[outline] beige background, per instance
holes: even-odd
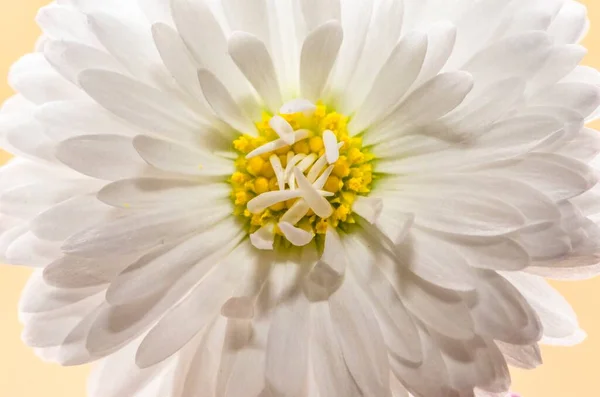
[[[600,397],[600,279],[585,282],[556,284],[574,306],[579,314],[582,326],[590,335],[582,345],[573,348],[544,348],[545,365],[533,372],[514,371],[514,390],[519,392],[525,397]],[[85,397],[85,378],[89,371],[88,367],[64,368],[41,362],[20,340],[20,325],[17,320],[17,305],[20,292],[31,270],[0,265],[0,397]],[[33,21],[37,9],[49,0],[0,0],[0,100],[8,97],[12,91],[4,81],[10,64],[31,49],[39,32]],[[587,0],[593,28],[584,44],[591,50],[585,62],[600,69],[600,2],[596,0]],[[8,158],[5,154],[0,153],[0,164]],[[595,127],[600,129],[600,123]]]

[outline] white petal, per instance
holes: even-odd
[[[370,27],[372,15],[374,14],[376,6],[373,2],[364,2],[360,1],[343,4],[341,16],[342,28],[345,34],[332,75],[324,97],[336,103],[344,97],[346,92],[353,92],[353,97],[356,93],[348,90],[348,84],[356,70],[356,66],[360,60],[367,40],[368,31]]]
[[[220,24],[211,10],[209,2],[203,1],[181,0],[171,0],[171,11],[178,31],[181,35],[199,65],[215,74],[219,80],[225,83],[234,97],[249,97],[253,99],[250,86],[227,52],[227,40]]]
[[[110,286],[106,292],[106,300],[113,305],[125,305],[129,302],[138,301],[151,296],[161,291],[165,291],[193,269],[203,276],[209,272],[221,258],[220,256],[228,255],[238,244],[246,236],[230,218],[218,224],[207,226],[205,231],[185,239],[180,243],[166,245],[155,249],[133,262],[111,282]]]
[[[432,122],[440,118],[460,105],[464,99],[471,90],[473,86],[473,79],[469,73],[462,72],[452,72],[441,74],[427,82],[410,94],[378,128],[373,130],[373,132],[381,128],[388,128],[392,126],[402,125],[402,123],[410,123],[415,125],[419,125]],[[376,143],[385,139],[386,134],[369,134],[370,142]],[[352,134],[357,134],[362,131],[357,130],[353,130]]]
[[[414,223],[414,214],[407,214],[405,213],[388,211],[388,208],[382,208],[382,215],[378,217],[375,224],[378,228],[393,244],[398,245],[405,239],[410,229]]]
[[[266,348],[265,377],[270,387],[277,395],[286,396],[297,396],[301,394],[305,387],[308,370],[308,354],[310,310],[310,304],[303,293],[299,293],[294,296],[279,302],[274,312],[269,329]],[[295,360],[288,360],[293,356]],[[294,265],[286,265],[290,267]]]
[[[11,66],[8,77],[9,84],[13,89],[29,101],[36,104],[40,105],[47,102],[84,99],[85,95],[78,89],[76,85],[67,80],[55,70],[51,66],[41,53],[35,53],[24,56]]]
[[[43,274],[44,280],[50,285],[61,288],[82,288],[100,286],[110,283],[124,268],[134,261],[135,257],[128,256],[118,257],[104,257],[100,259],[88,259],[71,256],[64,256],[49,264],[44,270]]]
[[[137,126],[160,135],[169,135],[173,137],[181,137],[187,139],[199,130],[201,124],[199,119],[183,103],[173,96],[114,72],[89,69],[79,74],[79,82],[83,89],[96,101],[111,112]]]
[[[415,224],[431,229],[453,234],[471,236],[490,236],[503,235],[517,230],[525,226],[525,219],[518,209],[488,195],[479,194],[475,196],[471,195],[454,194],[450,197],[445,197],[440,201],[439,195],[436,199],[430,195],[419,192],[418,197],[405,198],[398,196],[396,200],[389,201],[384,198],[384,207],[390,206],[400,211],[406,211],[415,214]],[[458,214],[470,213],[468,219]]]
[[[152,34],[155,44],[163,62],[170,73],[182,89],[189,93],[192,97],[199,100],[204,108],[205,104],[197,77],[197,68],[192,57],[178,33],[174,28],[164,23],[156,23],[152,25]]]
[[[473,52],[479,50],[492,39],[492,37],[495,32],[494,28],[500,24],[501,20],[498,16],[510,4],[504,1],[492,0],[491,1],[479,2],[470,5],[457,8],[460,13],[456,22],[458,33],[455,48],[447,66],[451,69],[461,67],[468,58],[472,56]],[[483,20],[488,21],[488,24],[481,24]]]
[[[136,129],[131,126],[96,103],[91,101],[73,101],[53,102],[47,103],[37,108],[34,115],[36,119],[45,124],[45,132],[49,137],[58,141],[81,135],[100,134],[110,133],[110,134],[130,136],[136,133]]]
[[[52,206],[32,219],[30,226],[32,232],[40,238],[51,241],[62,241],[79,231],[117,215],[117,211],[112,209],[99,201],[94,194],[76,196]]]
[[[564,5],[549,29],[549,33],[556,39],[558,43],[571,44],[579,42],[582,38],[589,27],[589,22],[585,5],[574,1],[567,1]]]
[[[221,355],[215,354],[211,365],[216,367],[217,374],[213,375],[214,380],[208,378],[215,383],[215,397],[243,397],[249,394],[258,396],[266,388],[265,371],[265,354],[264,349],[256,349],[252,343],[265,344],[268,324],[264,322],[251,324],[246,320],[228,320],[226,331],[221,331],[217,336],[224,340]],[[193,397],[197,391],[206,387],[206,382],[196,383],[195,388],[190,388],[189,393],[184,397]],[[225,332],[225,338],[222,337]]]
[[[358,107],[358,111],[350,123],[349,128],[354,131],[361,131],[385,117],[404,96],[415,81],[421,70],[426,54],[428,43],[427,36],[419,31],[407,35],[400,41],[378,74],[369,93],[366,97],[364,104]]]
[[[413,317],[407,310],[385,274],[380,270],[379,265],[382,255],[375,255],[371,252],[371,248],[359,240],[351,237],[344,240],[347,260],[351,265],[352,271],[367,288],[365,289],[375,312],[388,348],[394,355],[402,359],[415,364],[421,364],[422,355],[418,332]],[[388,255],[385,260],[390,260]]]
[[[511,345],[503,342],[495,341],[499,348],[507,359],[508,364],[519,368],[530,369],[534,369],[542,364],[542,359],[540,349],[537,344],[526,346]]]
[[[450,380],[446,366],[442,358],[439,347],[436,342],[432,341],[431,337],[421,330],[420,335],[420,340],[415,342],[422,346],[423,354],[422,364],[418,366],[390,356],[390,366],[393,374],[401,380],[411,391],[419,393],[422,395],[441,396],[448,393],[449,385]]]
[[[250,239],[253,246],[259,249],[264,250],[272,250],[274,242],[275,235],[273,229],[273,225],[269,224],[262,227],[254,233],[250,234]]]
[[[183,179],[138,178],[124,179],[108,184],[97,193],[98,200],[113,207],[129,209],[149,209],[167,206],[172,206],[174,202],[184,205],[210,200],[218,200],[227,198],[231,193],[231,185],[225,183],[217,184],[201,185],[197,182]]]
[[[229,319],[246,320],[252,319],[254,316],[254,302],[250,299],[246,297],[234,297],[225,302],[221,308],[221,315]]]
[[[43,280],[42,270],[35,272],[28,281],[22,295],[19,305],[19,312],[21,317],[25,314],[48,312],[64,308],[88,298],[104,290],[106,286],[95,286],[86,288],[68,289],[57,288],[50,286]]]
[[[164,374],[164,367],[159,365],[146,369],[139,369],[135,364],[135,353],[140,341],[136,341],[132,343],[115,353],[101,360],[93,370],[87,385],[87,391],[90,397],[119,397],[125,395],[130,395],[137,393],[141,390],[148,390],[146,386],[157,378]]]
[[[267,6],[267,1],[263,0],[223,0],[223,7],[232,30],[237,30],[247,32],[257,37],[267,45],[270,43],[269,18],[270,14]]]
[[[371,198],[362,196],[358,196],[353,205],[353,211],[355,212],[370,223],[375,224],[378,220],[381,214],[383,207],[383,200],[376,198]]]
[[[234,169],[232,162],[224,158],[218,157],[211,153],[188,146],[184,146],[171,141],[163,140],[144,135],[139,135],[134,138],[133,145],[138,154],[149,164],[158,169],[169,172],[173,172],[188,175],[211,176],[221,176],[230,175]]]
[[[358,388],[345,362],[341,347],[334,329],[328,307],[326,302],[312,304],[311,314],[311,329],[312,333],[310,353],[312,365],[316,381],[319,391],[321,397],[335,397],[341,395],[348,397],[362,397],[363,395]]]
[[[494,193],[494,197],[518,209],[527,219],[529,223],[535,223],[560,219],[560,212],[557,206],[550,198],[539,191],[524,183],[506,178],[487,175],[446,174],[443,178],[423,176],[414,179],[406,178],[401,183],[403,190],[410,186],[409,190],[418,191],[424,194],[434,186],[436,190],[444,189],[447,193],[460,190],[465,191],[473,191],[482,190]]]
[[[300,4],[308,32],[310,32],[327,22],[333,20],[341,20],[341,7],[340,0],[301,0]]]
[[[234,129],[243,133],[256,134],[256,128],[248,117],[244,115],[242,110],[232,97],[225,86],[221,83],[215,75],[206,69],[201,69],[197,72],[197,76],[200,83],[203,94],[209,104],[218,117],[230,125]]]
[[[472,74],[476,81],[484,81],[488,82],[497,81],[512,77],[526,78],[532,75],[544,63],[552,48],[552,41],[546,32],[529,31],[520,34],[504,38],[491,45],[476,55],[464,66],[464,70]]]
[[[402,290],[402,286],[396,286],[394,287],[409,311],[429,328],[441,334],[453,339],[460,340],[469,340],[473,338],[475,334],[474,325],[467,306],[463,299],[458,293],[438,288],[420,281],[413,277],[409,287]],[[390,277],[397,277],[397,274],[391,274],[387,277],[392,282],[396,282]],[[390,270],[383,269],[387,272]]]
[[[60,39],[88,44],[99,45],[98,41],[90,30],[86,15],[72,8],[55,4],[41,8],[36,17],[36,21],[47,36],[53,39]]]
[[[434,25],[428,30],[427,35],[428,43],[426,56],[420,73],[415,86],[418,86],[432,78],[440,72],[453,52],[457,36],[457,29],[455,25],[444,21]]]
[[[527,345],[538,342],[542,335],[542,326],[535,311],[510,283],[496,273],[487,271],[480,272],[478,280],[480,284],[476,287],[477,299],[471,305],[471,314],[477,332],[485,337],[519,345]]]
[[[94,32],[97,38],[108,51],[116,59],[127,68],[130,73],[143,81],[152,82],[159,76],[164,77],[166,73],[160,61],[160,57],[152,39],[151,35],[147,34],[145,27],[127,20],[122,19],[105,12],[104,11],[87,13],[90,30]]]
[[[339,87],[344,92],[352,92],[354,95],[341,95],[341,110],[348,114],[353,113],[370,90],[377,75],[373,70],[379,70],[398,42],[404,23],[404,1],[390,0],[383,0],[374,8],[363,50],[356,65],[347,65],[354,68],[353,75],[347,87]]]
[[[78,43],[65,41],[49,41],[44,47],[44,53],[48,61],[66,78],[70,81],[76,84],[78,83],[78,76],[81,71],[92,68],[107,70],[125,74],[128,73],[116,60],[107,53],[92,47]]]
[[[173,307],[152,329],[141,343],[136,356],[136,363],[141,368],[146,368],[162,361],[181,349],[198,332],[210,323],[219,312],[222,305],[226,302],[232,291],[243,276],[244,272],[237,272],[233,269],[249,254],[248,245],[244,244],[226,258],[216,267],[216,271],[210,274],[209,278],[205,280],[192,290],[188,296]]]
[[[12,217],[24,219],[30,219],[38,215],[52,207],[73,197],[95,191],[99,188],[99,184],[93,180],[55,180],[49,179],[46,181],[33,182],[24,185],[20,184],[16,187],[4,190],[0,195],[0,212],[10,215]]]
[[[57,148],[56,158],[69,167],[85,175],[95,178],[107,180],[115,180],[142,175],[149,171],[149,167],[139,156],[133,146],[131,138],[109,134],[105,135],[85,135],[71,138],[60,143]]]
[[[116,255],[140,252],[156,246],[160,242],[175,239],[211,224],[227,216],[230,211],[229,205],[215,203],[214,207],[201,209],[191,209],[187,206],[162,209],[149,212],[144,211],[84,230],[72,236],[65,241],[62,248],[64,252],[83,257],[92,258],[104,255],[109,251]],[[123,239],[127,240],[129,244],[123,244]]]
[[[312,31],[306,38],[302,47],[300,73],[300,91],[302,96],[314,102],[319,99],[327,81],[337,57],[343,38],[343,31],[339,22],[335,21],[329,21]]]
[[[574,70],[588,52],[585,48],[578,45],[565,45],[563,46],[556,46],[551,53],[544,66],[536,75],[530,83],[530,87],[534,90],[548,86],[555,83]]]
[[[569,83],[560,83],[553,85],[542,91],[530,100],[531,105],[550,106],[562,106],[577,111],[582,117],[586,118],[596,111],[600,105],[600,88],[590,84],[571,82]]]
[[[462,291],[471,291],[475,289],[475,272],[471,269],[463,256],[448,242],[432,233],[413,228],[402,245],[398,246],[396,252],[397,263],[433,285],[449,290]]]
[[[344,275],[347,265],[347,261],[343,246],[339,235],[333,227],[329,226],[326,233],[323,254],[321,258],[321,261],[328,265],[331,269],[341,277]]]
[[[554,338],[559,338],[568,337],[578,330],[578,321],[575,313],[569,304],[559,293],[540,277],[524,274],[503,273],[502,275],[512,283],[524,296],[538,314],[542,323],[544,336]]]
[[[335,331],[343,353],[346,364],[360,390],[366,395],[379,396],[389,396],[389,369],[387,353],[382,335],[377,321],[365,300],[363,293],[352,277],[347,276],[342,285],[329,299],[330,313]]]
[[[53,242],[40,239],[31,232],[27,232],[13,240],[6,250],[5,254],[7,262],[12,264],[33,267],[43,267],[61,256],[60,246],[60,242]]]
[[[503,164],[502,171],[502,176],[516,179],[520,181],[528,184],[545,194],[553,200],[558,201],[575,197],[588,190],[595,185],[597,181],[597,177],[593,171],[586,165],[576,160],[554,154],[546,153],[531,153],[528,156],[518,160],[508,161]],[[495,170],[489,173],[500,175]]]
[[[256,37],[250,34],[242,32],[234,32],[229,39],[228,43],[229,53],[236,64],[259,94],[265,102],[266,106],[275,113],[283,103],[277,76],[270,54],[264,43]]]

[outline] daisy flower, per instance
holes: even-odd
[[[579,64],[586,52],[578,43],[588,28],[585,6],[571,0],[58,0],[40,10],[37,20],[44,33],[35,51],[15,63],[8,79],[18,93],[4,104],[0,117],[2,146],[16,157],[0,171],[0,257],[8,263],[37,267],[19,304],[25,342],[44,359],[70,366],[98,361],[89,384],[89,397],[505,397],[510,387],[508,364],[529,369],[541,364],[539,343],[571,345],[585,337],[570,306],[544,279],[583,279],[599,273],[599,204],[594,161],[600,149],[597,132],[584,126],[600,114],[600,73]]]

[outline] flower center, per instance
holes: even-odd
[[[258,249],[273,249],[274,245],[288,242],[298,246],[306,245],[315,237],[323,236],[329,227],[344,229],[356,222],[351,208],[357,196],[369,194],[373,176],[372,155],[362,146],[362,138],[349,136],[347,129],[348,117],[337,112],[320,103],[315,105],[305,100],[295,100],[283,106],[278,115],[263,114],[263,120],[255,124],[259,133],[255,136],[243,135],[234,141],[233,146],[240,154],[235,163],[236,169],[230,180],[236,213],[247,225],[252,242]]]

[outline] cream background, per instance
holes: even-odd
[[[514,390],[519,392],[525,397],[600,397],[600,375],[599,371],[600,343],[600,279],[584,282],[555,284],[573,305],[579,314],[582,326],[590,335],[582,345],[572,348],[561,348],[547,347],[543,349],[545,364],[534,372],[514,371]],[[88,367],[64,368],[43,362],[33,355],[32,350],[23,345],[20,339],[21,327],[17,320],[17,306],[20,292],[30,273],[28,269],[0,265],[0,397],[85,397],[85,379],[89,371]],[[10,64],[31,49],[39,32],[33,20],[37,9],[49,0],[0,0],[0,99],[3,100],[12,93],[5,80]],[[592,29],[584,44],[589,48],[590,52],[585,63],[600,69],[600,2],[596,0],[582,1],[589,6]],[[6,161],[7,156],[0,152],[0,163]],[[600,130],[600,123],[595,126]]]

